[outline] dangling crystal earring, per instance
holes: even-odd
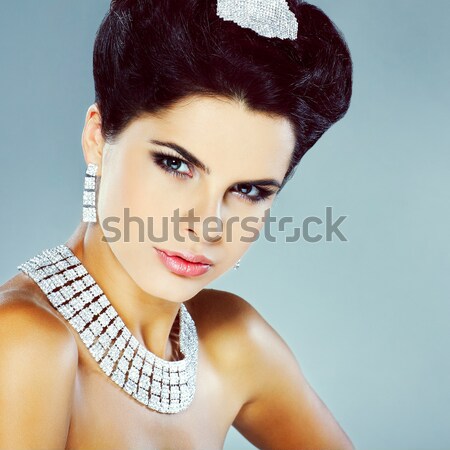
[[[240,267],[240,259],[239,259],[234,266],[233,269],[236,270]]]
[[[84,182],[83,201],[83,222],[97,222],[96,215],[96,177],[98,166],[93,163],[89,163],[86,170],[85,178]]]

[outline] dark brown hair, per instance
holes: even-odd
[[[321,9],[300,0],[287,0],[300,25],[296,41],[264,37],[249,29],[242,28],[233,22],[222,19],[216,15],[217,0],[113,0],[109,9],[100,26],[95,39],[93,61],[96,100],[102,117],[102,128],[105,139],[112,141],[131,121],[142,113],[156,113],[186,96],[197,94],[243,99],[249,109],[284,116],[290,120],[296,135],[296,145],[282,186],[288,181],[303,156],[329,127],[343,117],[349,107],[352,89],[352,65],[350,53],[342,34]]]

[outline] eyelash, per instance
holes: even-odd
[[[185,173],[179,172],[176,170],[171,168],[164,163],[165,160],[171,160],[185,164],[190,168],[192,167],[189,163],[182,159],[166,153],[160,152],[153,152],[152,157],[155,163],[164,171],[175,177],[184,178],[189,177],[189,175]],[[275,193],[271,189],[266,189],[262,187],[250,184],[241,183],[236,186],[253,186],[257,188],[260,193],[256,196],[250,196],[237,192],[238,195],[246,201],[250,202],[252,204],[256,204],[262,202]]]

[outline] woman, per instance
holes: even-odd
[[[348,110],[351,95],[352,69],[349,51],[341,34],[320,9],[298,0],[233,2],[205,0],[115,0],[97,32],[94,49],[95,103],[88,108],[81,143],[87,167],[83,197],[83,220],[67,242],[45,250],[19,266],[20,273],[1,287],[0,320],[0,404],[0,448],[91,449],[221,449],[231,424],[258,448],[285,449],[353,449],[349,438],[308,383],[288,346],[248,301],[231,293],[204,287],[237,264],[263,226],[266,213],[308,149]]]

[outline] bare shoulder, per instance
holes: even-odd
[[[261,369],[265,370],[271,365],[284,365],[289,364],[298,367],[293,354],[283,339],[252,304],[239,295],[226,291],[214,289],[204,289],[185,305],[194,318],[198,333],[211,358],[223,373],[232,377],[238,372],[237,382],[239,391],[244,392],[245,401],[249,401],[258,394],[258,389],[262,388],[266,382],[259,371]]]
[[[7,354],[12,357],[16,355],[23,360],[25,355],[33,359],[38,352],[41,357],[45,357],[47,362],[67,363],[76,362],[78,355],[77,345],[74,336],[61,318],[51,310],[51,306],[43,299],[43,295],[34,282],[24,275],[20,274],[0,286],[0,350],[3,355]]]
[[[235,346],[239,344],[238,348],[242,348],[242,346],[246,341],[249,345],[253,340],[252,334],[254,330],[254,326],[258,323],[263,326],[268,324],[251,304],[241,297],[230,292],[216,289],[203,289],[196,296],[186,303],[186,307],[193,317],[195,321],[199,337],[204,339],[204,345],[214,347],[215,354],[219,356],[223,354],[227,354],[227,358],[225,362],[232,366],[233,363],[240,364],[239,354]],[[221,352],[217,352],[217,346],[220,346]],[[226,351],[228,347],[230,352]]]
[[[65,348],[72,349],[76,348],[76,342],[68,327],[64,321],[55,311],[44,294],[34,281],[21,272],[0,286],[0,310],[1,332],[9,336],[10,335],[18,334],[19,329],[23,334],[28,326],[38,338],[45,340],[52,340],[55,346],[61,341]]]
[[[229,339],[237,339],[242,344],[265,347],[268,336],[272,340],[276,340],[281,344],[283,344],[281,337],[252,304],[239,295],[227,291],[215,289],[204,289],[186,304],[189,311],[193,313],[196,323],[199,323],[200,328],[199,332],[215,335],[225,336]]]
[[[222,369],[237,374],[236,384],[245,394],[242,406],[233,423],[234,427],[258,448],[325,448],[332,450],[354,448],[349,438],[307,380],[295,355],[283,338],[251,304],[240,296],[228,292],[205,288],[194,300],[192,307],[194,313],[200,320],[200,327],[210,339],[213,352],[217,353]]]
[[[200,320],[207,319],[214,321],[214,325],[211,329],[215,329],[217,325],[230,326],[235,325],[235,321],[241,321],[250,318],[252,314],[258,314],[256,310],[251,304],[241,297],[233,293],[227,291],[215,289],[203,289],[186,304],[188,310],[193,312]]]
[[[14,411],[14,414],[0,416],[0,448],[64,448],[70,421],[72,399],[78,359],[77,345],[73,335],[63,322],[44,305],[42,299],[24,277],[18,275],[0,287],[0,356],[2,363],[0,367],[0,402],[5,410]]]

